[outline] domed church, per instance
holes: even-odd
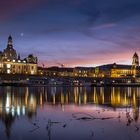
[[[4,49],[3,53],[3,57],[5,60],[9,59],[10,60],[17,59],[17,55],[16,51],[13,47],[12,38],[10,35],[8,38],[7,48],[5,49]]]
[[[37,73],[37,57],[34,57],[33,54],[29,54],[28,57],[27,57],[23,59],[20,58],[20,55],[17,55],[17,53],[13,46],[13,41],[11,36],[9,36],[8,39],[6,50],[5,48],[2,53],[2,51],[0,51],[0,73],[13,74],[23,74],[36,75]]]

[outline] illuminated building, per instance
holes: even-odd
[[[72,68],[60,67],[52,67],[46,68],[42,67],[38,67],[38,74],[41,75],[57,77],[87,77],[104,78],[121,78],[130,77],[128,78],[134,77],[138,77],[140,74],[139,62],[139,58],[137,54],[138,53],[135,53],[132,58],[132,65],[128,65],[116,64],[116,63],[104,65],[99,66],[95,67],[76,67]]]
[[[4,52],[0,52],[0,73],[9,74],[23,74],[36,75],[37,73],[37,57],[35,57],[31,54],[27,57],[23,59],[20,58],[20,55],[17,55],[17,53],[15,49],[13,47],[13,43],[11,35],[10,37],[9,35],[8,40],[7,48],[2,51]]]
[[[134,78],[137,80],[135,81],[140,82],[140,78],[138,78],[140,76],[139,58],[137,54],[138,53],[134,53],[133,57],[132,58],[132,65],[128,65],[118,64],[115,63],[111,64],[103,65],[95,67],[76,67],[72,68],[68,67],[50,67],[46,68],[42,67],[38,67],[38,75],[42,75],[50,77],[80,77],[87,78],[85,77],[94,78],[128,78]],[[125,82],[132,82],[134,81],[125,80],[127,81],[122,81]],[[136,78],[134,77],[138,77]]]
[[[139,58],[136,52],[133,56],[132,61],[132,65],[125,65],[115,64],[117,63],[110,64],[99,66],[95,68],[95,73],[96,77],[110,77],[114,78],[129,77],[135,77],[139,75]]]
[[[83,77],[94,77],[94,71],[95,69],[91,67],[75,67],[74,70],[74,76]]]
[[[117,78],[121,77],[132,76],[133,74],[133,72],[131,68],[133,66],[129,65],[119,65],[115,63],[114,64],[110,64],[101,66],[98,67],[99,71],[98,69],[97,77],[112,77]]]
[[[74,68],[63,68],[55,67],[56,66],[47,68],[38,67],[38,73],[39,75],[54,76],[59,76],[57,77],[61,76],[59,77],[63,76],[62,77],[64,76],[69,77],[73,77],[74,76],[73,69]]]
[[[94,73],[95,68],[89,67],[78,67],[72,68],[60,67],[62,68],[58,67],[52,67],[46,68],[38,67],[38,74],[40,75],[53,76],[60,77],[58,76],[63,77],[94,77],[95,74]]]

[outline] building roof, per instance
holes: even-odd
[[[54,67],[50,67],[48,68],[47,69],[47,70],[52,71],[65,72],[73,72],[73,68],[66,68]]]
[[[119,69],[131,69],[132,67],[132,65],[125,65],[113,63],[114,64],[110,64],[98,66],[98,68],[103,70],[110,69],[116,69],[114,68]]]
[[[138,58],[138,54],[135,52],[133,56],[134,57]]]
[[[94,70],[96,68],[92,67],[75,67],[75,69],[82,70]]]

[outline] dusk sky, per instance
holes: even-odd
[[[30,53],[32,53],[38,57],[40,65],[44,63],[46,67],[49,66],[59,65],[56,63],[62,63],[66,66],[93,66],[110,63],[131,64],[131,58],[135,51],[140,55],[140,0],[0,0],[0,50],[6,49],[7,40],[8,36],[12,35],[14,44],[14,48],[20,53],[22,58],[26,57]]]

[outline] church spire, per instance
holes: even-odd
[[[12,36],[10,35],[8,38],[8,43],[7,47],[12,48],[13,46]]]

